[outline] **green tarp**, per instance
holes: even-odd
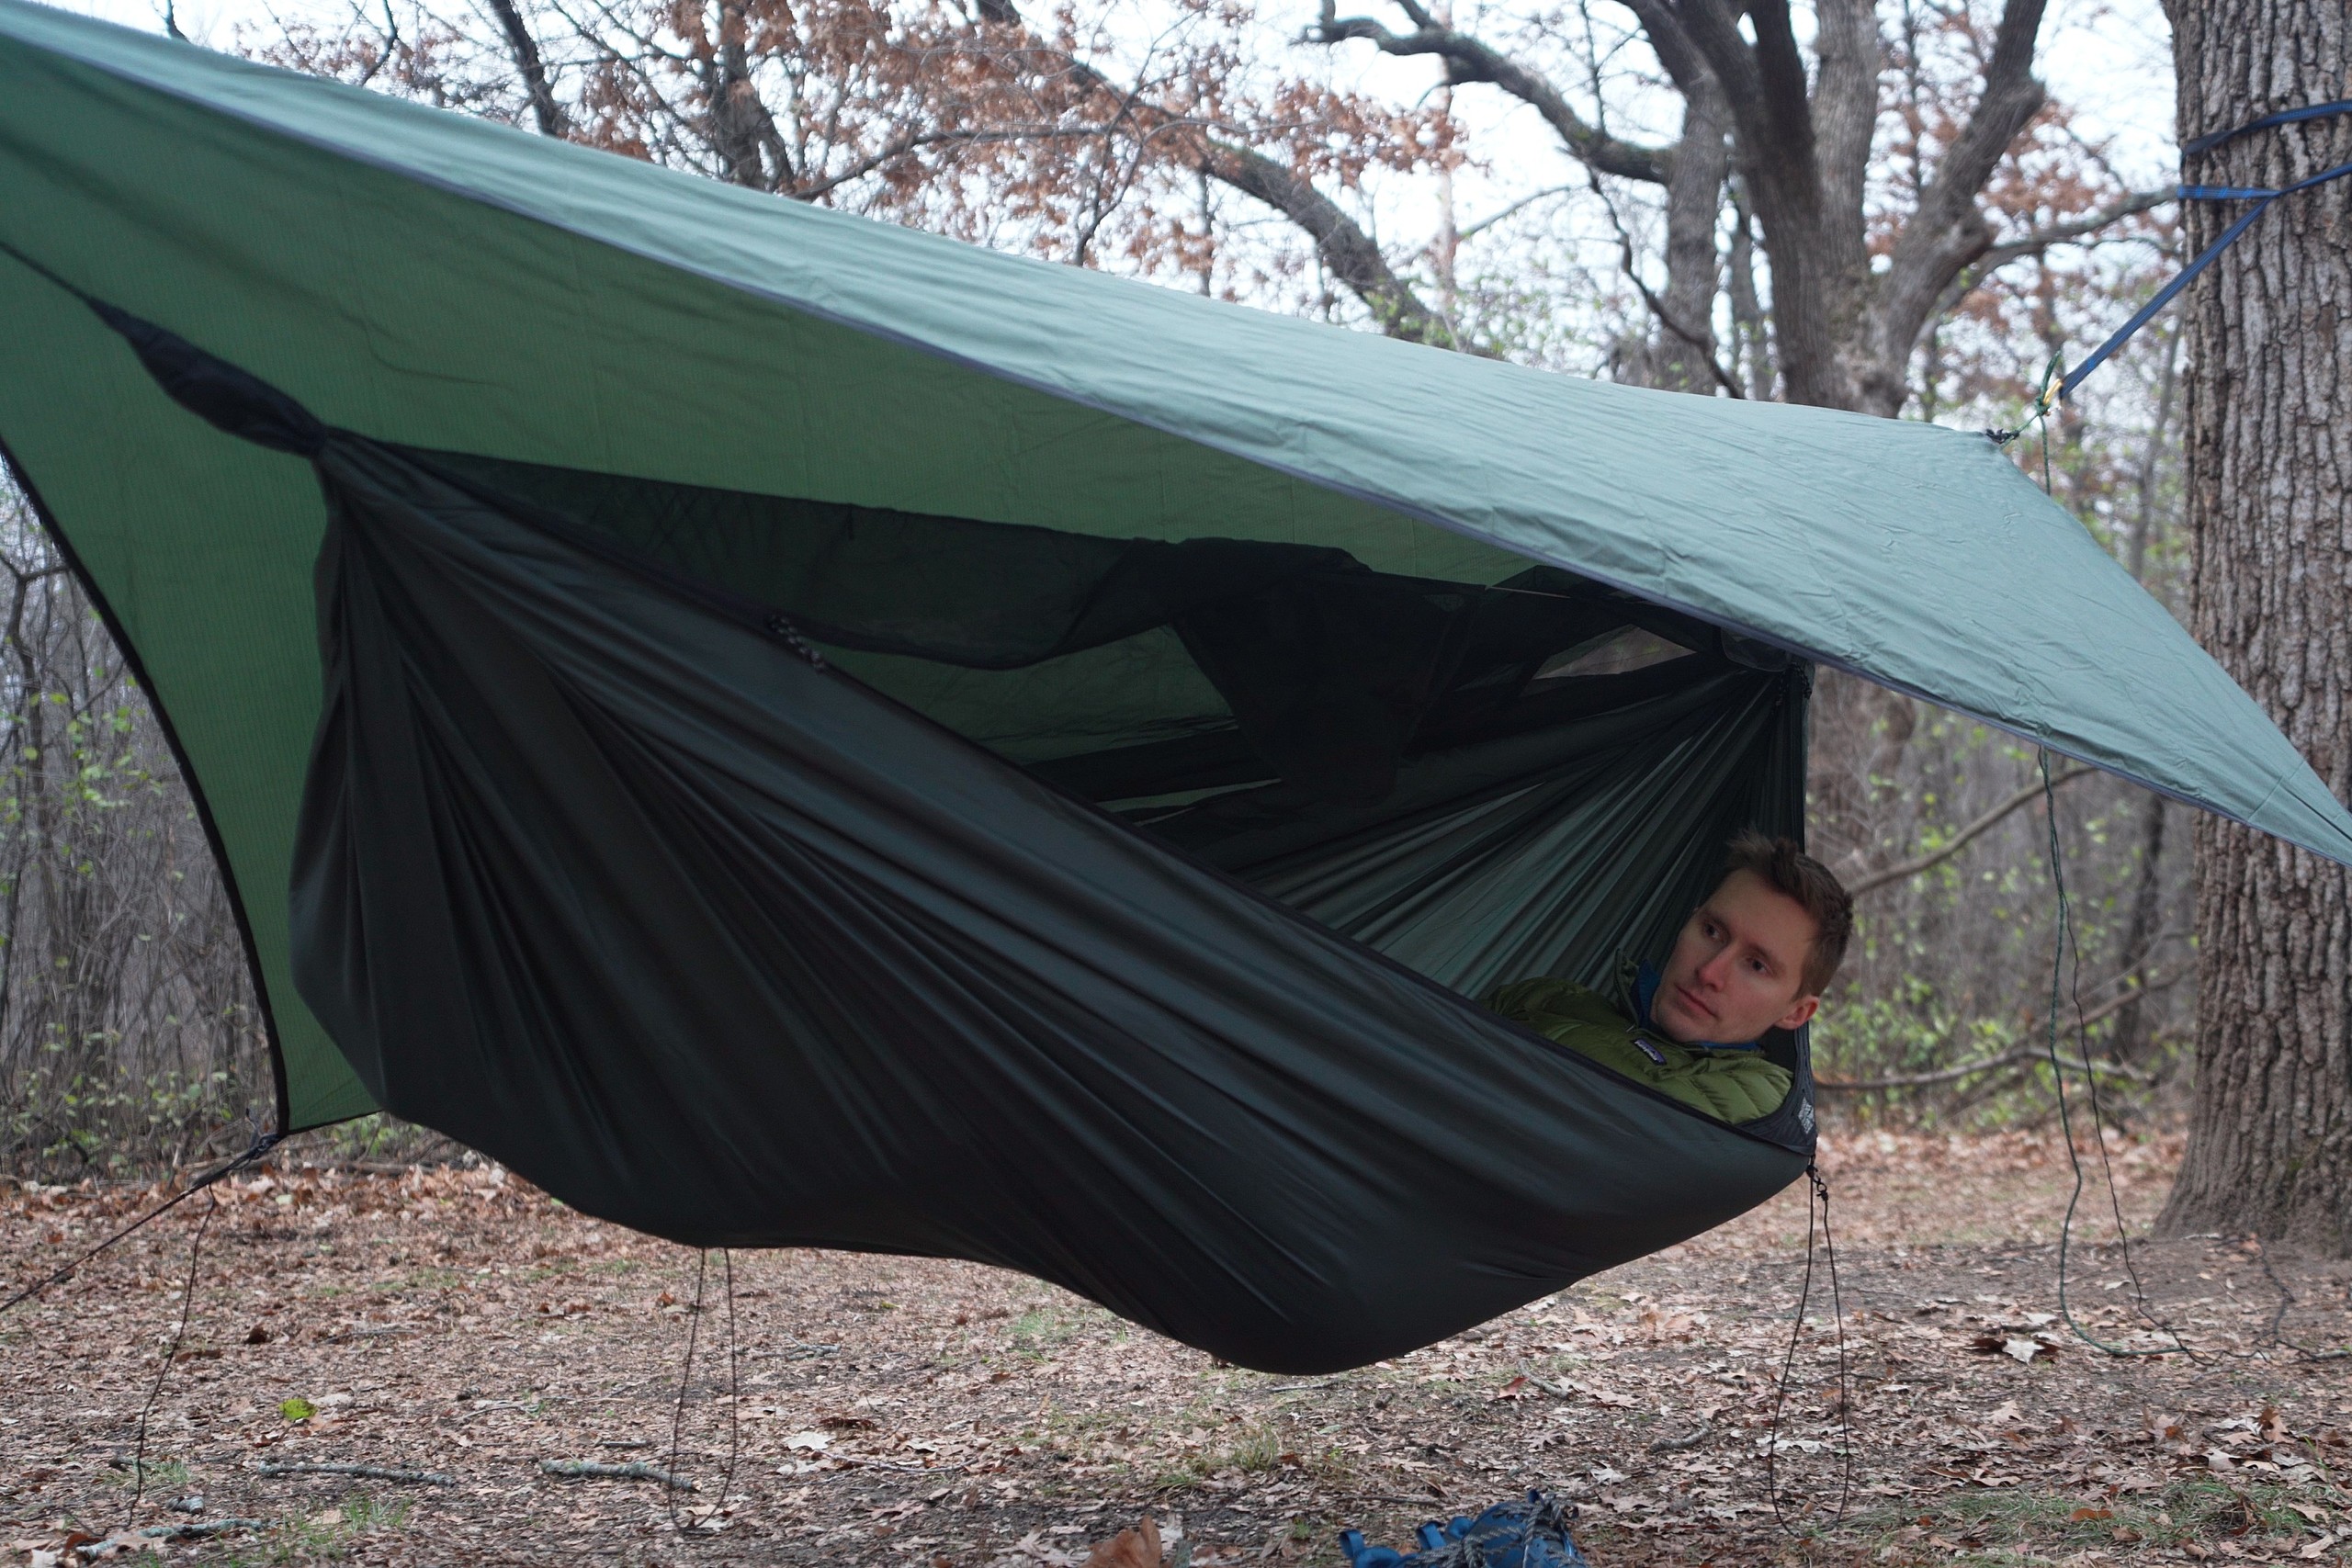
[[[1293,736],[1284,714],[1317,713],[1351,632],[1335,609],[1320,653],[1284,641],[1319,589],[1251,626],[1170,598],[1165,617],[1096,644],[1077,613],[1031,641],[896,642],[879,630],[829,645],[865,697],[941,725],[921,819],[944,833],[956,742],[1003,803],[1037,779],[1123,813],[1123,854],[1233,874],[1296,911],[1295,948],[1467,988],[1530,962],[1592,973],[1609,940],[1647,938],[1706,873],[1707,838],[1724,821],[1792,819],[1801,693],[1770,723],[1738,718],[1811,660],[1855,670],[2340,860],[2352,860],[2352,822],[2274,727],[2098,546],[1980,434],[1815,410],[1660,394],[1558,377],[1272,316],[783,202],[17,3],[0,0],[0,241],[24,259],[0,258],[0,439],[135,655],[206,806],[250,933],[282,1061],[290,1128],[367,1111],[388,1069],[356,1013],[338,1048],[294,982],[334,1012],[368,990],[355,971],[401,939],[318,915],[325,831],[304,852],[312,920],[288,922],[307,777],[314,824],[366,818],[309,759],[322,711],[313,577],[336,484],[328,463],[234,439],[177,406],[73,291],[119,306],[278,389],[365,449],[481,496],[500,524],[610,536],[629,581],[675,571],[780,604],[818,580],[745,540],[910,529],[898,565],[951,559],[956,530],[1001,525],[1066,563],[1090,540],[1298,548],[1437,607],[1432,649],[1498,623],[1500,594],[1616,595],[1613,620],[1699,649],[1637,694],[1499,662],[1567,733],[1613,734],[1607,758],[1544,753],[1544,733],[1442,732],[1472,689],[1396,707],[1421,662],[1352,694],[1359,718],[1329,737]],[[1448,1299],[1364,1329],[1347,1351],[1393,1344],[1633,1247],[1638,1227],[1504,1266],[1465,1242]],[[846,1224],[724,1226],[701,1235],[929,1247],[1029,1266],[1165,1326],[1182,1314],[1132,1280],[970,1236],[922,1239]],[[1682,1118],[1608,1080],[1577,1137],[1623,1155]],[[1685,1125],[1747,1201],[1794,1169],[1767,1139]],[[1455,997],[1422,1020],[1497,1084],[1532,1068]],[[1687,775],[1714,793],[1677,829],[1660,783]],[[1339,1245],[1358,1293],[1404,1259]],[[466,622],[447,607],[383,622],[428,641]],[[1260,1360],[1329,1361],[1261,1324]],[[1708,1202],[1689,1194],[1648,1238],[1708,1222]],[[465,510],[414,503],[415,546]],[[452,647],[440,669],[462,686],[486,655]],[[1116,581],[1123,552],[1071,580]],[[1747,758],[1746,804],[1722,792]],[[1591,1200],[1622,1218],[1640,1193]],[[1241,671],[1307,671],[1250,687]],[[632,1219],[682,1235],[674,1213]],[[508,533],[503,559],[540,558]]]

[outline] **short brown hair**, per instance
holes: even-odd
[[[1728,845],[1724,876],[1745,871],[1758,876],[1780,893],[1798,903],[1815,922],[1816,931],[1801,981],[1800,996],[1823,994],[1841,964],[1852,931],[1852,898],[1827,866],[1804,852],[1796,840],[1747,829],[1735,837]]]

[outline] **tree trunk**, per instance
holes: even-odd
[[[2143,992],[2152,976],[2151,960],[2161,933],[2162,867],[2167,824],[2167,801],[2158,795],[2143,794],[2140,803],[2142,835],[2131,914],[2120,956],[2132,973],[2131,997],[2118,1011],[2109,1055],[2127,1065],[2135,1064],[2148,1048],[2150,1033]]]
[[[1645,299],[1651,314],[1645,335],[1632,343],[1612,373],[1615,379],[1662,389],[1713,395],[1717,386],[1713,311],[1723,285],[1723,265],[1716,243],[1730,163],[1726,121],[1718,93],[1705,84],[1686,96],[1682,130],[1667,184],[1665,290]]]
[[[2152,978],[2151,960],[2161,936],[2164,852],[2167,834],[2168,801],[2148,793],[2141,798],[2142,838],[2131,917],[2120,956],[2135,974],[2133,997],[2118,1012],[2110,1055],[2126,1064],[2134,1064],[2150,1045],[2147,1004],[2138,993]],[[2136,479],[2136,513],[2125,564],[2132,576],[2145,585],[2150,549],[2160,521],[2156,500],[2161,457],[2167,445],[2177,400],[2182,336],[2177,324],[2158,328],[2164,344],[2156,407]]]
[[[2336,184],[2284,201],[2262,218],[2190,292],[2188,454],[2193,627],[2202,642],[2268,711],[2340,798],[2352,780],[2352,543],[2345,501],[2352,480],[2352,192]],[[2352,1207],[2352,905],[2346,871],[2245,828],[2207,818],[2198,822],[2194,845],[2200,952],[2197,1078],[2187,1160],[2160,1224],[2167,1232],[2250,1231],[2346,1252]],[[2344,97],[2352,80],[2352,23],[2343,6],[2290,0],[2172,0],[2182,141],[2287,107]],[[2352,158],[2352,123],[2337,118],[2249,134],[2193,163],[2185,175],[2196,183],[2276,186]],[[2199,202],[2188,209],[2190,247],[2202,247],[2242,208]]]

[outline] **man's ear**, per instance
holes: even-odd
[[[1806,1024],[1816,1013],[1820,1000],[1818,994],[1800,998],[1774,1025],[1779,1029],[1793,1031]]]

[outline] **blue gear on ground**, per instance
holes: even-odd
[[[1351,1568],[1589,1568],[1588,1561],[1568,1534],[1574,1510],[1538,1490],[1531,1490],[1524,1500],[1498,1504],[1474,1517],[1458,1516],[1443,1526],[1430,1522],[1419,1528],[1419,1549],[1409,1552],[1367,1544],[1361,1530],[1343,1530],[1340,1541]]]

